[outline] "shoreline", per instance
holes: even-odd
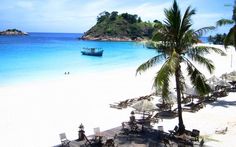
[[[120,69],[102,71],[91,73],[77,74],[75,75],[71,74],[67,76],[62,74],[62,78],[56,79],[38,81],[34,81],[23,84],[0,87],[0,96],[3,100],[0,106],[0,116],[2,120],[0,123],[0,127],[2,139],[2,146],[8,146],[10,141],[12,146],[18,146],[18,142],[21,142],[21,145],[26,147],[31,146],[39,147],[60,144],[59,134],[65,132],[68,139],[72,140],[78,138],[78,127],[82,122],[85,127],[85,131],[86,135],[93,134],[93,128],[100,127],[101,131],[120,126],[123,121],[128,121],[132,108],[128,108],[123,110],[117,110],[109,107],[109,104],[127,99],[146,95],[152,93],[152,82],[154,74],[158,67],[150,70],[140,75],[135,76],[135,71],[137,67],[125,67]],[[200,129],[202,134],[212,133],[216,127],[225,126],[224,123],[231,122],[231,118],[236,112],[236,106],[233,105],[228,107],[230,108],[217,106],[207,107],[194,114],[184,113],[184,121],[187,129]],[[209,57],[215,61],[216,70],[213,74],[218,76],[230,69],[230,56],[223,57],[211,55]],[[163,125],[166,132],[177,124],[176,120],[165,120],[158,125]],[[228,136],[236,133],[235,127],[229,127],[229,134],[225,134],[225,137],[219,136],[223,143],[228,143],[226,139],[231,138]],[[236,93],[231,93],[226,99],[232,101],[236,101]],[[215,124],[211,126],[211,132],[207,126],[210,122]],[[235,61],[236,55],[234,49],[233,56],[233,61]],[[235,64],[231,69],[236,69]],[[222,121],[217,121],[222,117]],[[13,143],[12,139],[16,140]]]

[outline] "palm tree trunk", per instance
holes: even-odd
[[[177,99],[178,111],[179,127],[179,135],[182,135],[185,131],[185,127],[183,121],[182,114],[181,99],[181,94],[180,83],[181,85],[180,80],[180,67],[181,69],[180,64],[175,72],[176,83]]]

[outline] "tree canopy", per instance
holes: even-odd
[[[179,122],[179,128],[178,132],[181,136],[185,131],[185,127],[183,122],[181,100],[182,102],[182,93],[185,87],[185,80],[182,68],[186,67],[187,74],[190,80],[190,83],[195,87],[197,91],[200,95],[204,95],[209,93],[210,89],[209,85],[206,83],[206,79],[199,69],[195,66],[193,61],[204,66],[211,73],[213,72],[214,68],[213,62],[209,59],[203,56],[212,52],[223,54],[225,53],[219,49],[213,47],[207,46],[195,46],[199,41],[199,37],[203,36],[203,33],[208,31],[214,29],[214,27],[206,27],[195,30],[192,27],[192,17],[197,11],[189,6],[185,11],[182,16],[181,11],[176,1],[174,0],[172,7],[164,10],[165,18],[164,22],[156,21],[155,27],[158,28],[152,40],[153,42],[152,46],[158,51],[157,55],[140,65],[137,69],[137,73],[141,73],[154,66],[162,62],[161,68],[157,72],[154,78],[153,86],[157,92],[161,89],[162,93],[162,98],[168,98],[170,87],[171,77],[175,77],[175,87],[177,95],[177,106]]]
[[[133,40],[138,39],[136,38],[143,39],[150,39],[153,35],[154,30],[155,32],[154,23],[148,22],[143,22],[141,18],[138,15],[134,14],[124,13],[120,14],[119,15],[117,11],[110,12],[104,11],[97,16],[97,23],[90,29],[86,32],[85,33],[83,37],[86,38],[86,37],[99,38],[105,38],[109,37],[120,38],[127,38]]]

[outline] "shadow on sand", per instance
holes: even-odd
[[[236,101],[231,101],[219,100],[218,98],[218,100],[212,103],[210,103],[208,104],[214,106],[212,107],[219,106],[227,108],[231,106],[236,106]]]

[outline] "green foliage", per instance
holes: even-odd
[[[20,30],[14,29],[8,29],[5,31],[10,32],[22,32]]]
[[[152,23],[148,22],[142,22],[141,18],[136,15],[134,15],[126,13],[118,14],[118,12],[114,11],[110,13],[106,11],[104,11],[97,16],[97,22],[95,26],[94,26],[84,34],[84,36],[97,37],[113,37],[122,38],[126,37],[132,39],[132,40],[138,38],[146,39],[150,39],[152,36],[155,29]]]
[[[236,51],[236,36],[235,38],[236,34],[236,1],[234,1],[233,12],[232,19],[224,19],[224,18],[220,20],[219,20],[216,22],[216,26],[221,26],[229,24],[234,24],[229,31],[224,40],[224,46],[227,47],[229,45],[233,45],[235,48]]]
[[[189,6],[182,17],[181,12],[176,0],[174,0],[172,7],[164,10],[165,16],[165,20],[162,22],[155,20],[155,34],[152,39],[153,42],[148,42],[149,47],[157,49],[159,52],[158,56],[155,56],[139,66],[136,72],[141,73],[161,62],[164,63],[161,68],[157,73],[154,79],[154,87],[156,91],[160,89],[162,90],[162,98],[165,98],[169,92],[169,85],[170,79],[173,75],[175,78],[176,89],[177,95],[177,102],[179,122],[179,134],[183,134],[185,129],[182,116],[181,96],[183,92],[183,87],[185,87],[185,83],[183,74],[181,66],[183,64],[187,65],[187,73],[190,78],[191,83],[196,89],[200,95],[204,95],[210,93],[210,87],[205,83],[206,79],[204,75],[196,68],[191,60],[206,67],[207,70],[211,73],[213,72],[214,68],[212,61],[204,57],[204,55],[214,52],[224,54],[224,52],[219,49],[207,46],[194,46],[194,44],[198,43],[201,36],[206,32],[210,30],[214,29],[214,27],[206,27],[196,30],[196,31],[192,29],[192,22],[191,18],[195,13],[195,9],[193,9]]]
[[[213,43],[214,44],[218,44],[223,45],[224,43],[224,41],[227,35],[225,33],[223,34],[217,34],[214,36],[210,36],[208,37],[208,41]],[[233,44],[233,42],[230,43]]]

